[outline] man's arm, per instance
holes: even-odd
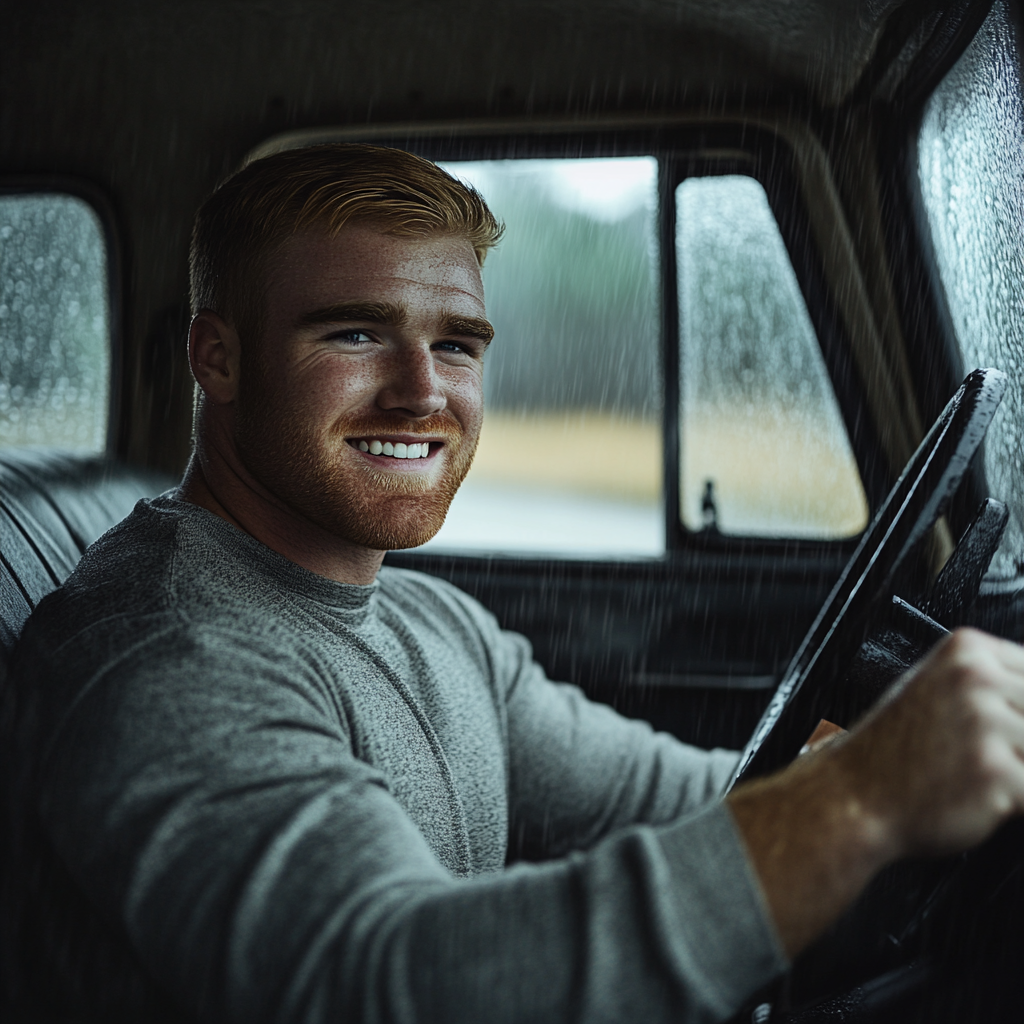
[[[15,745],[32,768],[18,799],[39,817],[51,845],[104,921],[115,923],[100,957],[84,960],[84,946],[102,931],[85,919],[62,940],[60,955],[76,969],[81,962],[140,963],[146,976],[188,1014],[208,1021],[319,1021],[343,1017],[384,1024],[400,1020],[486,1022],[593,1020],[711,1022],[728,1018],[746,996],[784,967],[783,958],[731,817],[719,803],[699,815],[656,828],[619,830],[583,854],[460,880],[445,868],[390,789],[387,777],[354,755],[347,729],[313,663],[272,636],[239,634],[220,627],[180,626],[171,615],[162,629],[127,619],[100,643],[34,644],[16,681],[23,701]],[[133,993],[143,975],[110,979],[110,991]],[[86,648],[94,650],[103,667],[78,665]],[[140,1017],[134,1004],[116,1006],[121,1016]]]
[[[1024,648],[972,630],[959,630],[947,639],[847,736],[798,761],[780,773],[738,788],[727,798],[787,953],[792,957],[826,929],[883,866],[903,857],[957,852],[984,840],[1002,821],[1024,809]]]
[[[973,630],[959,630],[946,640],[848,735],[770,777],[738,788],[727,801],[786,953],[793,957],[845,911],[879,869],[901,857],[958,851],[982,840],[1008,817],[1024,808],[1024,648]],[[529,644],[506,633],[499,641],[496,623],[485,612],[480,624],[492,653],[501,650],[508,687],[512,820],[535,848],[549,856],[584,846],[630,823],[658,824],[688,813],[718,795],[723,772],[736,763],[724,750],[708,756],[586,700],[578,690],[549,683],[530,658]]]
[[[514,634],[503,634],[502,645],[514,679],[507,696],[510,808],[513,837],[529,855],[548,858],[591,847],[610,833],[632,825],[668,824],[719,799],[739,757],[734,751],[707,751],[684,744],[667,734],[655,732],[648,723],[619,715],[609,706],[589,700],[576,686],[551,682],[532,659],[528,642]]]
[[[530,641],[515,632],[502,630],[493,614],[466,594],[439,580],[408,573],[402,577],[403,585],[423,587],[422,601],[443,602],[479,660],[479,671],[488,679],[501,714],[507,742],[510,825],[512,845],[538,858],[550,858],[589,848],[608,835],[630,825],[667,825],[720,799],[740,757],[736,751],[699,749],[652,729],[648,723],[620,715],[608,705],[589,700],[578,687],[551,681],[534,658]]]

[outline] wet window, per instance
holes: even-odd
[[[63,194],[0,194],[0,445],[49,445],[85,452],[101,452],[106,446],[110,365],[110,341],[106,255],[101,224],[93,209],[81,199]]]
[[[1008,503],[1012,515],[1003,543],[991,566],[995,575],[1014,575],[1024,556],[1024,383],[1024,162],[1024,140],[1018,48],[1005,3],[996,3],[975,39],[927,103],[918,139],[918,175],[938,271],[965,370],[992,365],[1010,374],[1010,386],[985,441],[984,464],[990,493]]]
[[[763,187],[755,179],[740,174],[686,179],[677,187],[677,258],[680,317],[680,513],[685,528],[748,536],[836,539],[852,536],[866,527],[868,508],[856,463],[814,331],[787,252]]]
[[[485,368],[485,423],[474,467],[454,501],[444,527],[428,547],[435,549],[609,557],[663,554],[661,402],[656,205],[657,161],[645,158],[518,160],[446,163],[448,170],[477,187],[508,230],[499,248],[488,256],[483,274],[488,312],[497,332]]]

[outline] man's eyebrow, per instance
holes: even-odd
[[[298,319],[297,324],[303,326],[349,322],[371,323],[389,326],[401,326],[407,321],[407,314],[402,306],[388,302],[366,302],[361,301],[337,303],[302,314]]]
[[[404,307],[395,303],[361,301],[334,304],[302,314],[297,320],[298,326],[310,326],[348,322],[376,324],[399,327],[407,322],[407,313]],[[438,332],[443,335],[453,335],[476,338],[486,343],[491,341],[495,332],[491,324],[484,318],[449,313],[442,315]]]
[[[487,320],[483,318],[453,314],[446,314],[442,317],[440,333],[476,338],[486,343],[490,342],[494,336],[494,328]]]

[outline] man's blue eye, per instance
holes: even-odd
[[[337,340],[358,343],[372,340],[370,336],[367,332],[360,330],[347,330],[336,332],[330,336],[331,340]]]

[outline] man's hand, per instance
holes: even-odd
[[[1024,648],[967,628],[948,636],[847,735],[804,757],[779,774],[737,788],[727,800],[748,849],[787,952],[792,957],[832,923],[881,867],[904,856],[958,852],[985,839],[1002,821],[1024,810]]]

